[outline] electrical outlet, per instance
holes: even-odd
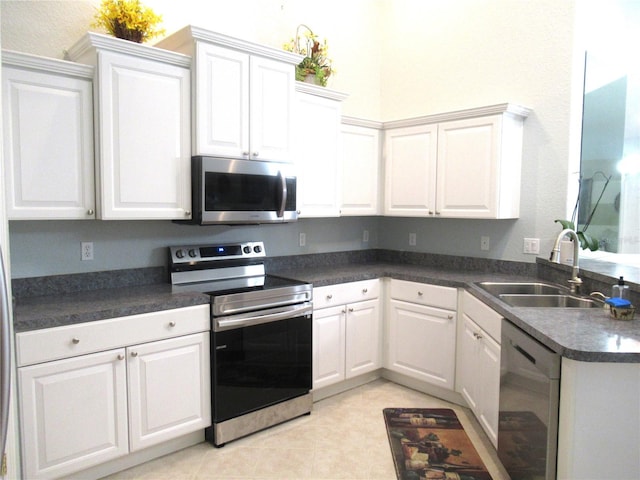
[[[416,234],[417,233],[409,233],[409,245],[412,246],[416,246],[417,239]]]
[[[300,233],[299,236],[299,245],[300,247],[304,247],[306,244],[306,233]]]
[[[540,254],[540,238],[524,238],[523,249],[523,253],[528,254]]]
[[[89,260],[93,260],[94,258],[93,242],[81,242],[81,259],[84,261]]]
[[[488,251],[490,248],[490,237],[488,236],[481,236],[481,238],[480,247],[482,251]]]
[[[363,234],[362,239],[363,243],[365,243],[369,242],[369,231],[367,230],[363,230]]]

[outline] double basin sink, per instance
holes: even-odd
[[[542,308],[546,307],[565,308],[587,308],[602,307],[603,303],[597,299],[583,297],[570,293],[569,290],[563,287],[551,284],[538,282],[478,282],[476,285],[498,298],[509,305],[516,307],[535,307]]]

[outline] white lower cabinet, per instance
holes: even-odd
[[[379,279],[314,288],[314,299],[315,305],[313,323],[313,388],[317,389],[381,368],[381,318],[379,304]],[[324,309],[316,307],[324,305]]]
[[[23,466],[26,479],[54,478],[69,475],[141,449],[205,428],[211,424],[210,397],[209,331],[201,332],[25,366],[18,367]],[[162,311],[158,316],[163,329],[202,329],[202,318],[183,319],[192,326],[175,325],[175,313],[168,317]],[[82,326],[51,328],[67,331],[68,344],[82,345],[92,340]],[[107,326],[124,327],[116,321],[149,320],[154,314],[148,314],[105,321]],[[45,339],[46,331],[28,332],[26,343]],[[17,341],[20,345],[22,334],[18,334]]]
[[[461,324],[458,334],[458,344],[456,390],[461,394],[473,412],[494,446],[497,446],[498,418],[499,408],[500,360],[500,331],[501,315],[494,311],[467,292],[463,294],[463,313],[461,319]]]
[[[390,284],[390,298],[388,308],[388,330],[386,368],[419,380],[450,390],[454,389],[456,338],[456,323],[457,289],[453,288],[391,279]]]

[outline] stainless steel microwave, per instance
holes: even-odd
[[[294,173],[294,166],[290,164],[249,160],[235,159],[201,156],[194,156],[192,160],[192,223],[205,224],[250,224],[291,222],[297,220],[296,199],[297,178]]]

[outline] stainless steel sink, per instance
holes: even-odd
[[[477,285],[496,297],[508,304],[515,307],[562,308],[587,308],[602,307],[603,303],[599,300],[577,296],[570,294],[569,289],[557,285],[541,282],[478,282]]]
[[[535,295],[552,295],[567,294],[569,289],[546,283],[536,282],[480,282],[476,284],[491,294],[498,296],[504,294]]]
[[[602,307],[603,303],[597,300],[569,295],[563,294],[500,294],[498,297],[506,303],[512,306],[519,307],[537,307],[542,308],[546,307],[565,308],[587,308]]]

